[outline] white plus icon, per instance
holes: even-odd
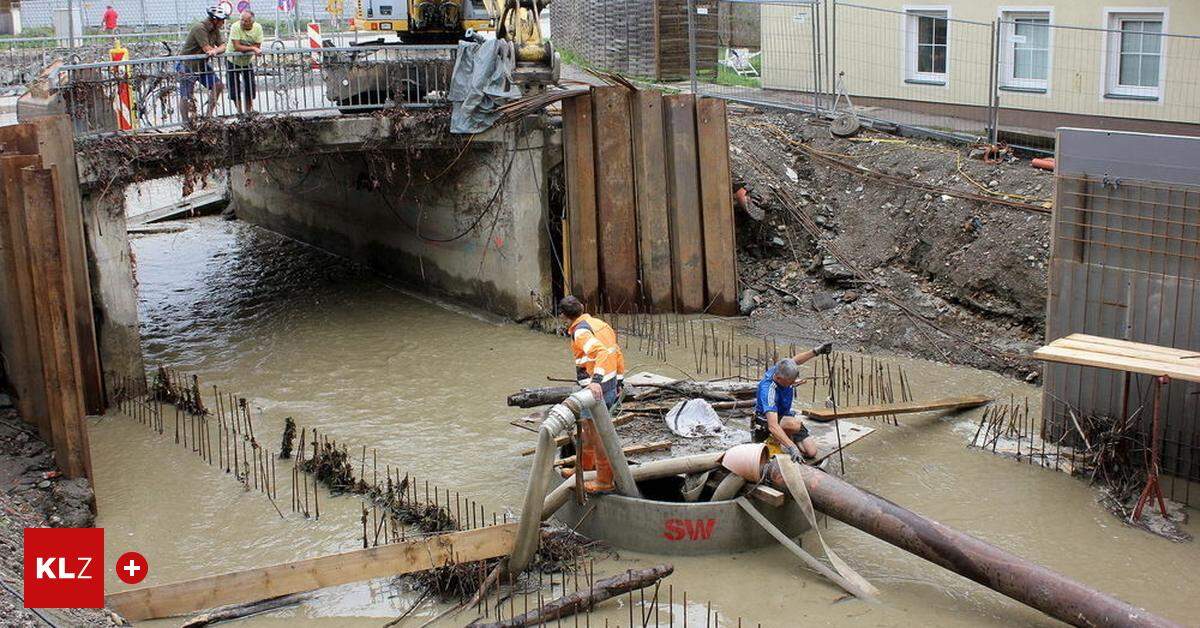
[[[130,559],[129,563],[122,568],[128,572],[131,579],[136,577],[137,572],[141,569],[134,560]]]

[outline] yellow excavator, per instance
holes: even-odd
[[[431,80],[426,66],[416,73],[400,69],[399,64],[410,64],[422,56],[417,50],[404,52],[404,45],[454,44],[463,39],[480,38],[493,31],[496,38],[511,42],[515,57],[514,83],[534,88],[558,82],[559,61],[549,41],[544,39],[540,23],[542,11],[551,0],[356,0],[355,16],[351,19],[351,29],[359,33],[369,33],[378,37],[359,41],[359,45],[395,44],[397,55],[378,50],[368,54],[338,54],[336,60],[351,63],[332,63],[323,67],[327,96],[346,111],[380,105],[401,95],[408,100],[421,99],[431,90],[444,89],[440,80]],[[395,60],[397,64],[375,64],[366,66],[352,62],[369,57],[373,60]]]

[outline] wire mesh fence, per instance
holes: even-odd
[[[620,15],[624,0],[605,0],[595,3],[567,0],[551,9],[556,42],[588,64],[683,87],[680,77],[664,70],[688,62],[687,86],[699,93],[752,103],[831,114],[852,109],[861,119],[974,141],[996,141],[1001,133],[1017,143],[1051,135],[1058,126],[1086,126],[1192,135],[1200,134],[1200,80],[1192,69],[1200,65],[1200,36],[1165,32],[1165,16],[1150,9],[1104,11],[1103,27],[1053,24],[1049,11],[1032,7],[1003,10],[989,18],[976,7],[959,7],[959,12],[984,19],[961,19],[944,7],[877,6],[839,0],[661,0],[642,8],[643,17],[623,23],[624,31],[586,28],[589,16]],[[686,47],[671,35],[682,29],[686,32]],[[626,60],[641,56],[637,72]]]
[[[112,6],[118,15],[118,33],[123,34],[168,30],[185,31],[188,26],[204,18],[206,9],[218,2],[211,0],[95,0],[24,0],[18,5],[19,22],[24,35],[41,36],[55,34],[65,35],[68,27],[66,23],[73,15],[76,35],[103,33],[102,18],[108,6]],[[256,12],[256,18],[274,32],[292,33],[298,27],[302,33],[307,21],[317,21],[327,25],[343,22],[352,16],[353,3],[341,3],[342,14],[331,14],[325,0],[284,0],[280,2],[265,2],[261,0],[229,0],[235,12],[247,7]]]
[[[213,60],[203,55],[163,57],[130,61],[65,65],[53,78],[53,85],[64,94],[68,114],[73,119],[77,137],[109,132],[166,129],[183,126],[196,118],[231,117],[252,111],[265,114],[314,115],[324,113],[369,111],[388,106],[422,108],[444,105],[457,49],[452,45],[405,46],[371,46],[314,50],[298,48],[268,52],[259,57],[239,54]]]

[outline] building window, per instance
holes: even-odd
[[[1109,15],[1108,50],[1106,81],[1106,96],[1148,99],[1158,99],[1161,95],[1161,86],[1164,60],[1163,13],[1123,13]]]
[[[1051,33],[1049,12],[1005,12],[1002,16],[1002,83],[1005,87],[1038,91],[1045,91],[1048,87],[1050,72],[1050,45]]]
[[[948,10],[908,9],[906,17],[906,48],[907,66],[906,79],[910,82],[945,85],[947,80],[948,30]]]

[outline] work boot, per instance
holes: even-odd
[[[579,458],[582,470],[595,470],[597,474],[594,480],[585,481],[585,488],[587,492],[592,493],[610,492],[614,490],[613,477],[611,465],[601,443],[598,432],[593,421],[583,421],[582,442],[583,451],[591,455],[585,463],[583,456]]]
[[[577,454],[577,459],[578,467],[584,470],[595,470],[596,450],[596,444],[599,440],[594,424],[590,419],[583,419],[579,421],[579,427],[581,434],[580,450]]]

